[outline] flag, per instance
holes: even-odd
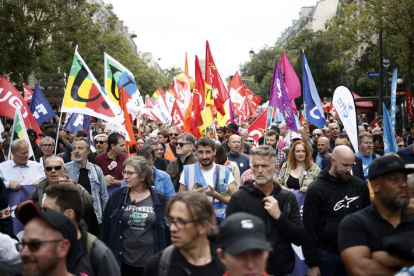
[[[205,109],[206,104],[205,103],[205,85],[201,69],[198,58],[196,55],[195,60],[195,83],[193,91],[193,95],[192,108],[190,125],[191,133],[197,138],[201,138],[199,127],[203,124],[203,120],[201,116],[201,112]]]
[[[396,98],[397,80],[398,70],[396,67],[393,72],[391,87],[391,125],[393,130],[395,128],[396,110]]]
[[[388,111],[384,102],[382,103],[383,115],[383,130],[384,150],[385,154],[390,153],[397,153],[398,149],[394,133],[394,128],[392,125],[391,119],[390,119]]]
[[[185,73],[183,76],[182,74],[184,86],[184,104],[181,108],[183,114],[184,112],[184,124],[183,129],[184,127],[184,132],[188,133],[192,133],[191,128],[191,122],[193,103],[193,95],[191,91],[191,87],[189,79],[189,73],[187,56],[187,52],[186,51],[185,60]]]
[[[287,128],[295,132],[298,132],[295,121],[294,113],[291,106],[287,93],[285,84],[277,61],[275,63],[270,92],[269,102],[269,106],[278,108],[278,109],[283,115],[285,119]]]
[[[56,117],[56,115],[53,109],[44,95],[37,84],[36,84],[32,99],[30,105],[29,103],[30,109],[38,125],[40,125],[46,121],[52,118]]]
[[[211,53],[210,48],[208,41],[206,41],[206,49],[205,72],[205,80],[208,85],[211,85],[212,91],[212,95],[214,99],[214,104],[217,111],[223,115],[225,114],[224,103],[229,98],[229,94],[221,78],[214,61]]]
[[[112,103],[112,102],[104,92],[94,76],[78,52],[76,47],[75,51],[66,89],[61,110],[63,112],[71,112],[89,115],[107,121],[113,121],[118,123],[123,121],[120,116],[120,108]]]
[[[133,73],[124,66],[122,64],[106,53],[104,53],[105,81],[105,90],[109,98],[114,104],[115,106],[119,106],[119,90],[122,85],[124,89],[127,93],[125,94],[127,110],[138,118],[144,114],[144,102],[137,85]]]
[[[32,99],[33,91],[25,84],[23,84],[24,100],[27,102],[25,103],[30,103],[30,102]]]
[[[172,112],[171,110],[171,115],[172,119],[171,124],[180,127],[181,131],[185,130],[184,129],[184,123],[183,116],[178,106],[178,104],[176,100],[173,105]]]
[[[291,103],[291,106],[294,112],[297,112],[296,104],[294,99],[300,97],[301,95],[301,87],[300,82],[290,62],[285,53],[286,52],[283,52],[281,58],[281,72],[282,72],[285,83],[288,93],[289,99]]]
[[[414,101],[413,101],[410,89],[408,88],[406,92],[407,97],[406,99],[407,111],[409,116],[414,120],[414,112],[413,114],[414,106]]]
[[[123,86],[120,87],[119,93],[120,97],[119,102],[124,118],[125,119],[123,125],[125,128],[128,134],[126,138],[127,147],[129,148],[133,147],[136,143],[135,136],[133,131],[131,119],[127,110],[126,101],[126,96],[127,92],[123,90]]]
[[[169,111],[164,100],[160,97],[155,101],[155,104],[152,110],[152,111],[157,118],[159,118],[160,121],[165,123],[170,124],[172,119]]]
[[[11,135],[11,139],[10,141],[14,141],[16,139],[22,139],[28,142],[30,141],[29,137],[28,136],[26,127],[19,108],[16,108],[15,111],[14,121],[13,123]],[[32,148],[29,144],[29,158],[34,157],[34,153]],[[8,155],[8,160],[12,159],[11,151],[10,149]],[[10,142],[10,146],[11,146],[11,142]]]
[[[162,98],[164,101],[165,103],[165,94],[166,94],[164,90],[160,87],[158,87],[156,91],[154,91],[153,95],[151,97],[152,100],[157,100],[158,98]]]
[[[321,129],[325,126],[326,120],[324,116],[323,109],[311,72],[304,53],[303,52],[302,58],[303,56],[303,64],[302,68],[303,72],[303,87],[304,93],[303,97],[304,101],[304,110],[305,116],[308,121],[316,126]]]
[[[249,135],[252,135],[254,140],[256,141],[256,144],[258,144],[259,138],[264,135],[266,127],[266,123],[267,115],[268,111],[266,110],[250,125],[248,129]]]
[[[0,79],[0,116],[4,116],[13,119],[15,116],[16,109],[19,109],[20,113],[26,129],[30,128],[36,131],[38,135],[42,132],[39,127],[28,106],[19,92],[3,75]]]
[[[2,134],[4,131],[5,130],[3,125],[0,119],[0,139],[2,142],[2,137],[1,139],[2,135]]]
[[[93,140],[91,126],[91,122],[90,117],[91,116],[82,114],[76,113],[72,113],[67,121],[64,126],[64,129],[70,132],[70,133],[74,133],[79,130],[83,130],[86,132],[87,136],[90,141],[91,145],[93,145]]]

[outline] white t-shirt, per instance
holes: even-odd
[[[216,169],[216,165],[214,162],[213,167],[208,170],[201,170],[202,172],[202,174],[207,184],[211,185],[213,188],[215,185],[214,173]],[[185,185],[185,171],[184,169],[182,174],[181,174],[179,182],[181,185]],[[235,181],[235,180],[233,175],[231,171],[229,175],[228,184],[229,184]],[[190,186],[192,187],[188,187],[188,190],[193,190],[193,187],[194,183]]]

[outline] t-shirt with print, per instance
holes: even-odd
[[[155,252],[155,244],[154,237],[156,218],[153,205],[153,201],[151,195],[144,199],[138,202],[131,202],[130,196],[128,194],[127,203],[123,215],[123,261],[130,266],[139,267],[144,267],[149,259]]]
[[[367,157],[366,156],[362,156],[359,152],[354,155],[360,157],[362,160],[363,166],[363,170],[364,176],[367,180],[368,176],[369,167],[373,160],[371,155]]]

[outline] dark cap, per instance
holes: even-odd
[[[57,135],[55,131],[49,130],[48,130],[43,133],[39,135],[43,137],[49,136],[50,137],[51,137],[56,140]]]
[[[219,130],[224,131],[226,130],[225,127],[220,127],[222,126],[217,125],[217,129],[215,130]]]
[[[225,221],[220,225],[219,240],[220,240],[219,245],[224,251],[232,255],[236,255],[252,249],[260,249],[269,251],[273,251],[272,247],[266,239],[264,223],[262,219],[256,216],[242,212],[238,212],[227,217]]]
[[[234,131],[232,132],[238,133],[238,127],[239,129],[238,125],[237,125],[233,123],[229,123],[225,128],[227,130]]]
[[[390,172],[399,171],[404,171],[408,174],[410,173],[414,173],[414,169],[413,165],[405,165],[404,161],[398,156],[393,154],[390,154],[374,159],[371,164],[369,168],[368,175],[369,180],[371,180],[377,177]]]
[[[40,211],[35,203],[31,201],[27,201],[22,203],[17,207],[16,212],[16,217],[25,225],[34,218],[38,217],[44,220],[48,224],[54,228],[62,234],[65,239],[68,239],[72,247],[73,247],[77,240],[77,229],[73,223],[68,217],[61,213],[53,210]]]
[[[27,133],[29,137],[30,136],[35,138],[39,137],[38,136],[35,130],[31,129],[27,129]]]
[[[50,124],[46,126],[46,129],[51,127],[56,128],[57,128],[56,124]]]

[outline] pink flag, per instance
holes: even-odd
[[[283,51],[281,58],[281,71],[284,77],[285,84],[288,90],[289,101],[290,100],[292,100],[301,96],[301,85],[299,80],[292,66],[284,52]]]

